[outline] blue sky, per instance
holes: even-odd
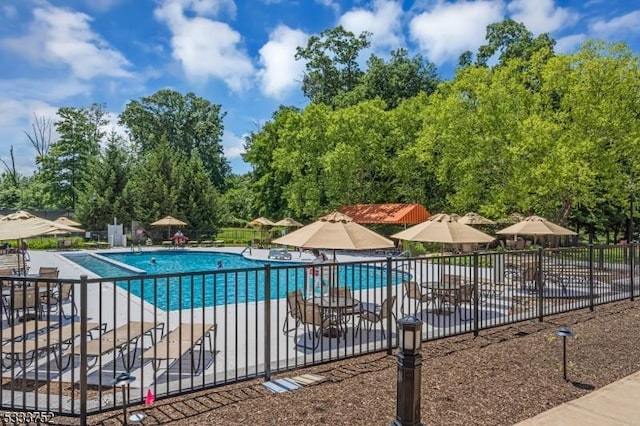
[[[9,160],[9,147],[13,145],[19,172],[30,175],[35,168],[35,151],[25,136],[35,115],[55,120],[57,108],[64,106],[84,107],[94,102],[106,103],[114,128],[119,131],[116,118],[128,101],[150,95],[163,88],[170,88],[183,93],[192,92],[217,104],[226,112],[223,146],[235,173],[244,173],[251,168],[240,159],[244,136],[260,127],[281,104],[303,107],[307,103],[299,89],[305,64],[294,60],[295,46],[304,46],[309,36],[340,24],[356,34],[366,30],[373,34],[371,51],[383,57],[397,47],[405,47],[413,54],[419,53],[436,64],[442,77],[449,78],[459,55],[466,50],[475,51],[484,41],[486,26],[508,17],[523,23],[535,34],[549,32],[557,42],[556,52],[573,52],[588,38],[627,42],[637,53],[640,49],[640,0],[426,0],[404,1],[380,0],[90,0],[0,0],[0,159]]]

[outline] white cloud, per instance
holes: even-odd
[[[305,46],[308,38],[307,34],[300,30],[295,30],[281,24],[270,34],[268,42],[259,50],[260,58],[260,62],[264,67],[257,73],[261,84],[261,90],[264,94],[273,98],[280,99],[290,90],[298,86],[305,68],[304,61],[295,61],[296,48],[299,46]]]
[[[640,32],[640,10],[637,10],[624,15],[616,17],[608,21],[604,20],[597,21],[590,25],[590,30],[598,36],[600,37],[615,36],[623,38],[624,36],[628,36],[628,33],[636,33]]]
[[[365,31],[372,33],[371,40],[373,49],[384,47],[398,48],[404,45],[401,26],[402,8],[401,4],[395,1],[385,0],[374,0],[372,4],[372,10],[361,8],[356,8],[345,13],[339,20],[339,24],[349,31],[357,35]]]
[[[556,44],[554,50],[558,53],[571,53],[576,51],[579,47],[588,37],[584,34],[574,34],[568,36],[562,37],[556,40]]]
[[[176,7],[182,10],[192,12],[198,16],[215,18],[226,13],[231,18],[235,18],[237,10],[234,0],[164,0],[161,8],[170,7]]]
[[[225,157],[230,160],[241,158],[241,154],[245,152],[244,144],[246,135],[239,136],[229,131],[225,131],[222,138],[222,144]]]
[[[333,10],[333,11],[337,16],[340,12],[340,6],[338,1],[332,0],[315,0],[315,2],[319,4],[327,7]]]
[[[552,32],[561,28],[564,28],[578,21],[578,15],[571,12],[568,8],[556,7],[553,0],[513,0],[507,7],[512,19],[517,22],[522,22],[532,33],[537,34]]]
[[[86,80],[101,76],[114,77],[129,77],[133,76],[125,69],[130,64],[125,57],[118,51],[109,46],[98,34],[91,30],[90,26],[91,18],[86,14],[46,5],[33,10],[34,19],[30,24],[28,33],[21,37],[4,39],[0,45],[37,63],[44,61],[50,64],[69,67],[74,77]]]
[[[11,19],[16,17],[17,15],[17,10],[15,6],[9,5],[3,5],[1,9],[0,9],[3,15],[7,18]]]
[[[180,62],[187,77],[193,81],[205,81],[210,77],[222,80],[234,91],[241,91],[247,88],[254,72],[254,68],[246,52],[239,47],[241,35],[227,24],[198,16],[191,18],[185,16],[182,3],[193,3],[187,0],[168,0],[154,12],[156,17],[166,23],[172,33],[171,43],[173,50],[173,57]]]
[[[123,1],[124,0],[85,0],[85,4],[92,9],[103,12],[111,9]]]
[[[14,79],[0,79],[0,93],[9,95],[14,99],[38,99],[44,102],[51,103],[56,103],[75,96],[82,95],[90,96],[91,90],[91,86],[87,83],[83,81],[75,79],[57,79],[43,78],[39,79],[18,78]]]
[[[504,13],[504,3],[500,0],[480,0],[475,2],[466,2],[450,3],[440,2],[430,10],[419,14],[411,20],[409,27],[411,37],[416,40],[420,48],[427,53],[428,58],[435,63],[439,64],[456,59],[466,50],[474,51],[485,41],[486,29],[489,24],[502,21]]]

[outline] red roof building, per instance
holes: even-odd
[[[432,215],[420,204],[416,204],[390,203],[388,204],[359,204],[342,206],[339,211],[351,217],[356,223],[363,224],[401,224],[414,225],[425,221]]]

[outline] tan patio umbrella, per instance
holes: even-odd
[[[304,225],[289,217],[286,217],[275,223],[274,226],[280,226],[290,228],[301,227]]]
[[[273,241],[275,243],[297,247],[340,250],[363,250],[389,248],[395,247],[393,241],[367,228],[352,221],[350,217],[339,212],[335,211],[314,222]]]
[[[528,217],[517,223],[501,230],[500,230],[495,233],[502,235],[530,235],[534,236],[541,235],[564,236],[573,235],[578,235],[572,231],[538,216],[533,215]]]
[[[61,223],[61,224],[70,226],[75,227],[80,227],[81,225],[82,224],[64,216],[62,216],[53,221],[56,223]]]
[[[390,236],[394,238],[405,240],[423,242],[435,242],[452,244],[471,243],[487,243],[493,241],[495,238],[469,226],[454,220],[451,216],[444,214],[433,215],[429,220]]]
[[[257,226],[274,226],[274,222],[264,217],[260,217],[253,220],[247,223],[250,225]]]
[[[82,232],[82,230],[77,228],[47,220],[33,215],[25,211],[17,211],[0,219],[0,240],[10,240],[14,239],[19,240],[35,236],[42,235],[58,230],[62,230],[68,232]],[[23,269],[26,270],[26,253],[22,253]],[[22,245],[20,242],[19,247]]]
[[[0,240],[21,239],[47,234],[50,232],[62,230],[68,232],[83,232],[83,230],[78,228],[51,221],[35,216],[28,212],[24,211],[18,211],[0,219]]]
[[[495,222],[478,214],[473,212],[470,212],[456,220],[458,222],[467,225],[492,225],[496,224]]]
[[[168,235],[170,238],[171,234],[171,226],[184,226],[187,224],[186,223],[169,215],[168,215],[163,218],[151,223],[151,226],[167,226],[168,228]]]

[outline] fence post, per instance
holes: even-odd
[[[543,299],[544,295],[544,291],[543,284],[544,286],[543,273],[543,249],[541,246],[538,250],[538,264],[536,278],[536,283],[538,291],[538,310],[539,322],[543,322],[544,314],[544,301]]]
[[[265,278],[264,284],[265,286],[264,311],[264,334],[265,342],[264,349],[265,381],[270,381],[270,360],[271,326],[270,322],[271,318],[270,308],[271,300],[270,290],[271,286],[271,264],[266,264],[264,268]]]
[[[474,328],[474,336],[477,337],[479,333],[479,284],[478,280],[479,264],[478,252],[474,250],[473,257],[473,304],[474,314],[473,318]]]
[[[87,350],[87,322],[88,316],[87,299],[87,275],[81,275],[80,278],[80,372],[79,370],[80,378],[80,425],[87,425],[87,373],[88,369]]]
[[[594,248],[593,244],[589,244],[589,289],[590,307],[590,311],[593,312],[594,310]]]
[[[387,310],[388,308],[387,317],[387,354],[391,356],[393,347],[392,340],[392,331],[394,326],[392,320],[392,311],[394,306],[390,303],[392,296],[392,260],[389,255],[386,260],[386,278],[387,282],[386,289],[386,300],[390,302],[387,305]]]
[[[630,278],[630,300],[634,302],[634,277],[635,259],[634,261],[635,253],[635,246],[633,242],[632,241],[629,245],[629,256]]]

